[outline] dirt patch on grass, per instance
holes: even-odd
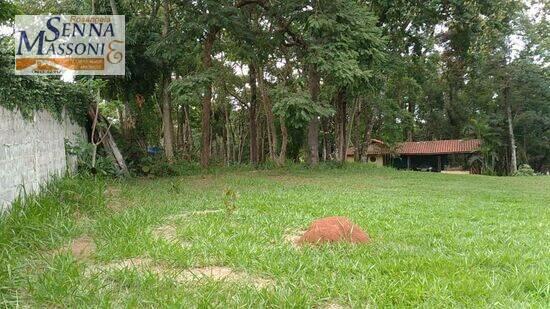
[[[172,225],[166,225],[155,228],[152,233],[155,238],[165,240],[169,242],[174,242],[178,240],[177,235],[176,227]]]
[[[127,269],[134,269],[145,270],[153,265],[154,265],[153,260],[148,258],[132,258],[123,260],[116,261],[106,264],[90,265],[86,270],[85,275],[89,276],[95,274],[117,271]]]
[[[191,212],[192,215],[203,215],[215,213],[219,213],[225,211],[221,209],[209,209],[211,210],[207,210],[195,211]]]
[[[107,197],[116,197],[120,195],[121,190],[112,186],[107,186],[104,192],[104,195]]]
[[[117,212],[121,211],[127,207],[123,202],[121,198],[120,197],[121,190],[112,186],[107,186],[107,187],[104,192],[104,195],[106,199],[107,203],[107,208],[112,211]]]
[[[274,281],[270,279],[252,276],[244,272],[236,271],[229,267],[213,266],[209,266],[207,267],[201,267],[188,269],[181,273],[178,277],[179,280],[187,281],[196,280],[204,280],[225,281],[237,283],[243,283],[251,285],[259,289],[266,288],[273,285]]]
[[[86,275],[98,274],[127,269],[134,269],[143,273],[152,273],[159,277],[164,278],[171,279],[179,283],[199,282],[209,280],[236,283],[241,283],[253,286],[258,289],[266,288],[274,285],[274,281],[270,279],[253,276],[243,272],[237,271],[229,267],[217,266],[209,266],[185,269],[174,267],[160,263],[156,263],[155,261],[149,258],[133,258],[124,260],[117,261],[102,265],[94,265],[89,267],[86,271]]]
[[[96,246],[92,238],[88,236],[82,236],[73,240],[72,240],[70,244],[54,250],[50,252],[53,255],[70,252],[77,260],[85,260],[90,258],[94,253],[96,249]]]
[[[107,202],[107,208],[112,211],[115,212],[119,212],[126,208],[120,200],[116,199],[109,199]]]
[[[300,239],[304,234],[307,231],[303,230],[289,230],[284,234],[283,238],[285,242],[289,244],[293,247],[295,248],[299,248],[299,244],[298,243]]]
[[[224,210],[222,209],[208,209],[206,210],[190,211],[174,215],[168,217],[168,219],[173,220],[189,218],[189,217],[205,215],[220,213],[224,212]]]
[[[319,307],[319,308],[324,309],[342,309],[349,308],[351,307],[344,306],[340,304],[333,302],[329,302],[331,303],[327,303]]]
[[[153,237],[158,240],[162,240],[166,241],[170,243],[179,243],[183,246],[188,246],[191,244],[182,240],[178,237],[177,232],[176,226],[170,224],[168,225],[159,226],[152,231]]]

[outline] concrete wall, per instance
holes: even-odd
[[[384,166],[383,162],[383,156],[381,155],[368,155],[368,159],[367,157],[368,163],[378,165],[376,166],[382,167]]]
[[[7,110],[0,105],[0,212],[8,209],[11,202],[21,193],[25,192],[29,193],[35,192],[53,176],[64,174],[67,169],[68,161],[74,162],[74,158],[67,158],[65,150],[65,138],[74,141],[79,137],[85,138],[86,134],[83,128],[69,120],[68,116],[64,115],[61,121],[55,119],[49,112],[43,111],[35,112],[32,119],[24,119],[19,112]]]

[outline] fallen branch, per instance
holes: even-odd
[[[128,176],[129,172],[124,159],[113,138],[110,132],[111,125],[108,120],[99,114],[99,105],[95,103],[95,108],[91,105],[88,111],[89,116],[92,120],[91,142],[93,146],[92,161],[92,170],[95,174],[95,167],[97,152],[97,146],[102,144],[106,152],[115,160],[117,167],[121,174]],[[107,129],[97,126],[99,122],[106,123]],[[98,137],[96,140],[96,130]]]

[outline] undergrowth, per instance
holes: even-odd
[[[0,216],[0,302],[7,306],[13,303],[28,279],[21,270],[31,266],[35,261],[36,257],[48,250],[59,246],[67,240],[77,235],[81,232],[76,220],[85,216],[95,216],[105,211],[105,201],[103,194],[105,187],[105,181],[82,177],[68,177],[52,181],[49,185],[42,188],[41,193],[20,198],[13,203],[11,209]]]

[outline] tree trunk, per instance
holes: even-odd
[[[123,112],[123,107],[117,107],[117,111],[120,123],[120,129],[122,136],[126,138],[127,134],[125,130],[125,118]]]
[[[311,166],[317,166],[319,162],[319,116],[313,116],[308,125],[308,133],[307,137],[308,149],[308,161]],[[308,69],[308,85],[309,91],[313,104],[318,104],[319,97],[320,91],[320,77],[318,73],[314,67],[311,64]]]
[[[230,141],[228,145],[230,153],[230,162],[235,162],[237,157],[237,142],[236,131],[238,128],[238,118],[235,118],[234,124],[230,121],[228,121],[228,129],[227,127],[229,139]],[[229,115],[229,120],[230,118],[230,113]]]
[[[408,102],[407,110],[411,118],[411,123],[408,124],[407,132],[406,133],[406,137],[407,141],[413,141],[414,137],[413,138],[414,132],[414,120],[415,114],[414,116],[415,108],[415,104],[412,102]]]
[[[453,80],[449,81],[449,90],[448,99],[444,101],[444,107],[448,117],[450,126],[451,126],[453,133],[453,138],[457,138],[460,137],[461,133],[460,129],[461,127],[459,116],[457,113],[457,109],[460,109],[458,101],[458,93],[460,86],[460,82],[457,82]]]
[[[91,142],[93,147],[92,161],[92,165],[95,169],[95,164],[97,152],[97,146],[101,143],[106,151],[114,160],[120,172],[126,177],[130,174],[123,156],[115,142],[110,130],[111,126],[106,118],[100,115],[98,107],[94,103],[95,107],[91,105],[88,110],[88,115],[92,122]],[[100,122],[106,124],[103,126],[96,126]],[[97,137],[95,136],[97,132]]]
[[[212,95],[212,83],[208,81],[202,101],[201,122],[201,131],[202,137],[200,162],[202,167],[207,167],[209,164],[211,143],[210,132],[211,103]],[[211,54],[218,30],[214,28],[210,28],[203,44],[202,62],[204,71],[209,70],[212,66],[212,59]]]
[[[345,92],[342,88],[338,93],[336,99],[336,105],[337,111],[336,122],[337,134],[338,160],[343,163],[345,162],[347,154],[347,133],[346,135],[347,117],[346,96]]]
[[[258,145],[259,149],[258,156],[258,162],[260,163],[264,163],[265,161],[265,137],[264,122],[260,119],[264,117],[258,117],[261,118],[257,120],[257,125],[258,127],[257,132],[259,132],[258,139]]]
[[[346,157],[347,155],[347,149],[349,149],[353,131],[353,127],[355,124],[355,117],[357,113],[359,101],[360,100],[356,99],[352,110],[351,117],[350,121],[346,123],[346,128],[345,141],[344,141],[346,149]],[[344,115],[347,115],[347,106],[346,109],[346,114]],[[355,158],[354,159],[354,161],[358,161]],[[347,122],[347,117],[346,116],[346,120]]]
[[[162,89],[163,94],[162,111],[163,134],[164,140],[164,149],[166,157],[169,163],[173,163],[174,159],[174,151],[173,146],[174,142],[173,133],[173,123],[171,113],[171,99],[168,87],[170,83],[171,78],[169,74],[165,73],[163,74]]]
[[[184,126],[183,130],[184,130],[183,136],[184,140],[183,147],[184,157],[189,160],[191,157],[191,151],[193,144],[192,134],[188,112],[188,106],[184,104],[183,108]]]
[[[240,159],[239,154],[241,135],[241,126],[240,119],[236,118],[236,127],[232,128],[232,132],[233,148],[234,146],[233,152],[233,156],[234,160],[240,164]]]
[[[321,125],[323,134],[322,139],[323,137],[323,142],[322,157],[323,161],[327,161],[329,159],[330,153],[330,144],[328,139],[328,135],[329,127],[328,119],[324,119],[321,121]]]
[[[240,136],[238,154],[238,163],[241,164],[242,162],[242,157],[244,150],[244,141],[247,137],[244,129],[244,123],[240,128],[240,130],[241,134],[239,134]]]
[[[230,139],[230,134],[229,129],[230,125],[229,110],[232,107],[228,104],[224,104],[224,118],[223,137],[224,159],[224,165],[228,165],[231,160],[231,156]]]
[[[110,5],[112,13],[112,15],[118,15],[118,12],[115,0],[110,0]]]
[[[166,66],[162,75],[162,121],[163,125],[164,147],[165,154],[167,159],[169,163],[173,163],[174,159],[174,155],[173,144],[174,141],[173,136],[173,123],[171,113],[171,98],[169,90],[169,86],[171,81],[171,74],[168,67]],[[163,8],[164,12],[163,17],[163,22],[162,33],[163,39],[167,37],[169,24],[168,5],[168,0],[163,0]]]
[[[371,143],[371,139],[372,131],[374,127],[374,123],[376,115],[378,111],[376,107],[374,105],[371,109],[371,114],[365,113],[366,124],[365,129],[365,134],[363,148],[364,146],[364,151],[362,151],[362,160],[366,162],[367,158],[366,153],[367,155],[368,148]]]
[[[360,162],[361,160],[361,154],[363,153],[363,149],[362,144],[360,140],[360,123],[362,107],[362,98],[358,98],[358,99],[355,112],[354,117],[355,130],[352,129],[354,137],[354,139],[353,143],[355,148],[354,157],[354,161],[356,162]]]
[[[121,126],[123,129],[123,135],[126,139],[130,139],[131,133],[135,127],[135,121],[130,109],[129,98],[128,94],[126,91],[124,94],[124,100],[122,109],[121,109],[123,117],[121,119]]]
[[[281,146],[279,155],[278,160],[278,164],[279,166],[283,166],[285,164],[286,160],[286,156],[288,140],[288,131],[286,125],[286,121],[284,116],[280,116],[281,139]]]
[[[183,110],[183,105],[182,107],[177,109],[176,112],[176,125],[177,129],[175,131],[176,135],[175,136],[176,151],[181,151],[183,150],[184,140],[184,122],[185,122]]]
[[[250,98],[249,119],[250,145],[250,162],[253,166],[258,164],[258,151],[257,128],[256,110],[257,104],[257,98],[256,75],[255,65],[250,64],[248,67],[249,69],[249,83],[251,94]]]
[[[277,145],[278,144],[274,121],[274,117],[272,109],[272,105],[265,83],[263,73],[263,68],[258,69],[258,83],[266,116],[268,133],[269,149],[270,159],[275,162],[275,157]]]
[[[181,108],[181,115],[179,115],[180,121],[180,123],[178,127],[179,135],[179,142],[181,146],[182,157],[185,159],[187,158],[187,129],[187,125],[185,117],[185,106],[184,104]]]
[[[514,133],[513,122],[510,98],[510,84],[509,77],[507,74],[506,77],[504,91],[504,99],[506,107],[506,115],[508,127],[509,140],[510,148],[510,174],[512,175],[517,172],[517,157],[515,137]]]

